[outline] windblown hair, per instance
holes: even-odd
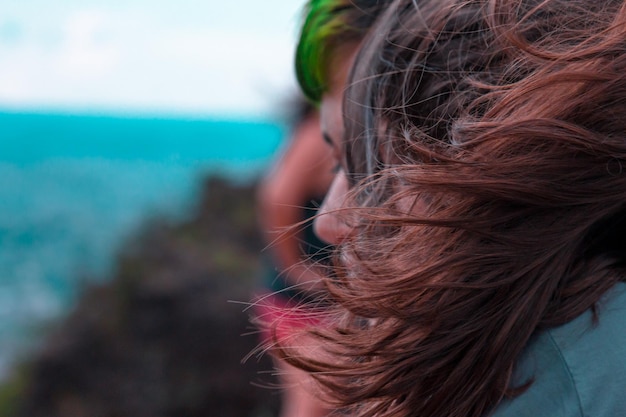
[[[305,17],[296,51],[296,57],[295,66],[297,79],[305,95],[314,103],[319,104],[322,96],[328,90],[331,79],[332,69],[331,61],[336,57],[338,47],[352,43],[359,43],[364,37],[385,3],[389,0],[309,0],[304,11]]]
[[[345,166],[352,184],[346,217],[356,232],[341,245],[334,276],[326,282],[337,303],[337,317],[332,326],[315,330],[329,355],[325,360],[292,358],[293,363],[313,373],[341,408],[356,416],[483,417],[505,397],[517,395],[529,385],[512,386],[511,377],[517,360],[534,333],[569,322],[587,309],[597,312],[602,295],[626,275],[626,6],[624,0],[395,0],[381,19],[358,55],[344,103],[345,134]]]

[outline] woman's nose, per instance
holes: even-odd
[[[352,231],[345,221],[345,211],[342,211],[348,190],[348,182],[345,172],[341,171],[336,174],[322,205],[314,222],[314,230],[318,237],[329,244],[336,245],[342,242]]]

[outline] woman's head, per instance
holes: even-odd
[[[319,104],[322,99],[323,94],[328,93],[334,80],[334,75],[337,65],[341,66],[344,60],[349,59],[357,45],[362,41],[377,16],[388,1],[384,0],[309,0],[305,9],[305,16],[296,50],[295,68],[297,77],[304,94],[313,102]]]
[[[345,316],[334,329],[319,329],[336,358],[328,363],[304,362],[341,402],[358,415],[397,416],[482,416],[506,394],[516,392],[508,383],[518,357],[534,331],[569,321],[593,305],[626,271],[626,131],[626,8],[623,1],[572,0],[394,0],[357,57],[344,104],[345,139],[340,144],[344,172],[352,190],[343,207],[351,207],[350,222],[353,232],[341,246],[338,268],[329,286]]]
[[[344,134],[342,113],[343,96],[348,76],[358,48],[376,19],[391,1],[385,0],[310,0],[305,10],[305,17],[296,51],[296,72],[301,88],[308,98],[319,106],[321,126],[324,137],[331,145],[340,142]],[[317,234],[321,236],[332,237],[326,231],[343,227],[342,223],[335,223],[333,217],[325,216],[322,221],[316,223]],[[337,190],[344,190],[341,180],[331,185],[331,195],[337,194]],[[339,160],[339,147],[334,146],[335,159]],[[328,242],[334,242],[329,237]]]
[[[417,144],[428,144],[422,159],[461,140],[455,133],[460,126],[472,120],[482,121],[484,116],[503,117],[515,112],[518,107],[506,105],[506,101],[523,94],[530,101],[543,93],[542,106],[532,105],[534,113],[549,112],[554,116],[563,106],[552,106],[553,102],[563,98],[568,92],[573,104],[581,93],[570,88],[578,80],[560,79],[556,87],[540,89],[535,85],[555,73],[584,73],[583,65],[605,65],[614,58],[608,54],[620,53],[617,34],[621,28],[618,13],[623,1],[559,0],[409,0],[394,2],[360,57],[347,99],[346,117],[351,145],[346,149],[351,172],[362,177],[372,174],[385,164],[381,159],[385,153],[404,160],[408,152],[398,152],[404,144],[414,151]],[[586,39],[593,30],[599,31],[593,40]],[[389,135],[381,134],[383,130],[395,133]],[[415,129],[408,137],[408,128]],[[530,109],[524,108],[519,117]],[[566,86],[557,92],[558,86]],[[375,137],[384,138],[374,142]]]

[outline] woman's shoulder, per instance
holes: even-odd
[[[503,401],[494,412],[494,417],[535,417],[539,416],[562,417],[607,417],[626,416],[626,331],[626,284],[620,283],[607,293],[597,305],[597,321],[594,321],[590,310],[570,322],[536,335],[525,350],[517,366],[514,384],[521,385],[532,380],[529,389],[516,398]]]

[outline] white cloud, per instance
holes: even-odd
[[[63,45],[56,61],[56,68],[62,76],[68,79],[84,79],[94,81],[110,74],[115,68],[119,61],[119,45],[113,45],[107,37],[111,35],[106,32],[114,27],[110,15],[105,12],[97,10],[82,10],[70,15],[64,25],[64,34]]]
[[[19,46],[0,43],[0,106],[78,107],[162,112],[177,111],[200,113],[266,113],[277,100],[293,87],[292,60],[297,4],[291,0],[273,0],[275,12],[278,3],[290,3],[292,12],[274,13],[272,22],[272,7],[222,6],[187,0],[186,6],[205,4],[201,12],[193,9],[160,7],[155,3],[138,7],[136,1],[128,6],[103,4],[80,7],[79,3],[56,10],[45,20],[26,12],[16,18],[21,28]],[[252,15],[244,14],[241,10],[248,10]]]

